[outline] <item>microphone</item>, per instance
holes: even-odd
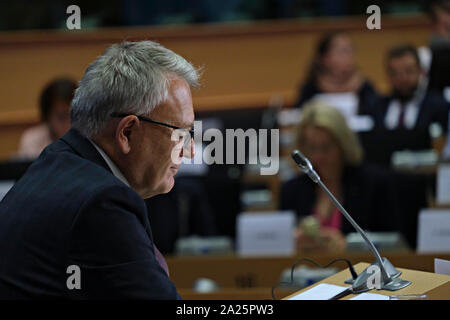
[[[316,183],[320,182],[320,178],[318,174],[316,173],[308,159],[298,150],[294,150],[292,153],[292,157],[297,164],[303,171],[306,174]]]
[[[351,279],[345,281],[345,283],[352,284],[352,291],[355,293],[365,292],[374,288],[386,290],[395,291],[406,287],[412,283],[410,282],[399,278],[401,272],[394,267],[386,258],[382,258],[374,245],[367,236],[366,234],[323,183],[317,173],[313,168],[309,160],[298,150],[294,150],[292,153],[292,158],[305,174],[307,174],[312,181],[318,184],[321,188],[329,197],[343,215],[362,237],[375,257],[376,261],[359,275],[355,280]],[[377,266],[381,273],[380,282],[373,287],[374,272],[371,270],[374,270],[372,266]]]

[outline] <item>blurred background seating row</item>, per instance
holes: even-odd
[[[0,97],[0,160],[0,180],[15,181],[22,175],[33,156],[24,159],[21,147],[26,131],[43,125],[41,120],[48,124],[47,141],[58,138],[49,120],[53,117],[67,120],[69,104],[65,88],[50,90],[58,81],[76,85],[88,64],[110,44],[124,40],[155,40],[186,57],[197,66],[203,67],[203,87],[193,92],[196,120],[203,120],[203,131],[209,128],[228,129],[280,129],[280,172],[274,176],[261,176],[255,166],[237,164],[200,167],[198,172],[180,170],[175,188],[169,193],[147,200],[155,240],[162,253],[177,254],[177,240],[195,235],[202,237],[225,236],[233,242],[236,236],[236,218],[240,213],[289,209],[296,210],[299,221],[323,203],[314,200],[315,192],[310,186],[292,185],[293,200],[303,199],[301,208],[282,198],[290,193],[281,186],[299,174],[290,158],[290,152],[298,146],[298,126],[308,106],[317,102],[336,108],[341,112],[360,145],[362,170],[352,172],[345,203],[365,229],[372,231],[395,231],[403,235],[411,250],[416,248],[418,214],[421,209],[435,206],[437,166],[445,147],[449,114],[446,90],[450,65],[447,44],[436,32],[440,20],[418,13],[403,16],[384,14],[397,10],[392,6],[383,6],[382,30],[367,30],[365,6],[352,1],[338,1],[340,6],[330,1],[320,1],[319,5],[308,4],[315,19],[292,19],[298,16],[291,10],[295,1],[277,1],[275,19],[239,24],[240,18],[215,17],[206,15],[179,15],[175,13],[187,12],[180,1],[157,7],[155,12],[176,12],[165,21],[155,21],[153,17],[140,17],[135,9],[150,10],[142,2],[132,0],[121,18],[113,11],[93,20],[82,30],[19,30],[27,27],[12,24],[0,33]],[[241,1],[233,1],[221,10],[224,14],[240,7]],[[52,92],[50,113],[45,115],[45,92]],[[53,22],[38,28],[61,28],[61,16]],[[198,1],[196,9],[207,10],[208,1]],[[193,23],[165,26],[167,20]],[[323,126],[329,143],[336,138]],[[400,109],[404,101],[408,110],[402,119]],[[209,21],[235,21],[234,23],[200,24]],[[269,12],[271,7],[268,0],[261,10]],[[344,236],[351,231],[343,226],[341,230]],[[362,13],[353,17],[350,8]],[[329,162],[339,161],[337,156],[329,158]],[[307,197],[298,197],[302,191]]]

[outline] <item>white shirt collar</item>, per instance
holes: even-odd
[[[418,117],[420,105],[422,102],[426,93],[426,90],[428,82],[427,78],[421,77],[417,88],[412,98],[404,104],[405,111],[404,118],[404,124],[406,128],[411,129],[415,126]],[[388,129],[394,129],[398,126],[401,109],[401,105],[399,99],[393,99],[388,106],[388,107],[384,121],[385,125]]]
[[[97,145],[91,140],[91,139],[87,138],[100,154],[107,164],[111,170],[114,176],[118,178],[120,180],[125,184],[130,187],[129,183],[125,177],[119,169],[105,152]]]

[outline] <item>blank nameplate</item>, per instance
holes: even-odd
[[[450,164],[443,164],[438,166],[437,177],[436,198],[437,204],[443,205],[444,204],[450,204]]]
[[[418,228],[418,242],[417,251],[420,253],[445,253],[450,252],[450,210],[436,209],[424,209],[419,213]]]
[[[250,213],[240,214],[237,218],[237,253],[241,256],[293,255],[295,251],[294,237],[295,215],[293,211],[277,211],[279,212],[256,213]]]
[[[434,263],[435,273],[440,274],[449,275],[450,277],[450,261],[448,260],[441,259],[435,258]]]

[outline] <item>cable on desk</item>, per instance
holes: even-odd
[[[289,285],[293,284],[293,276],[295,268],[298,264],[304,261],[311,263],[320,268],[326,268],[330,266],[336,262],[343,261],[347,263],[349,269],[353,280],[357,279],[357,274],[353,267],[351,263],[348,259],[342,258],[335,259],[328,264],[324,266],[323,266],[312,260],[308,258],[300,258],[292,265],[291,270],[291,280],[288,284],[288,282],[279,282],[272,287],[272,292],[271,290],[272,298],[273,300],[277,300],[275,297],[274,292],[276,288],[283,284],[285,284]]]

